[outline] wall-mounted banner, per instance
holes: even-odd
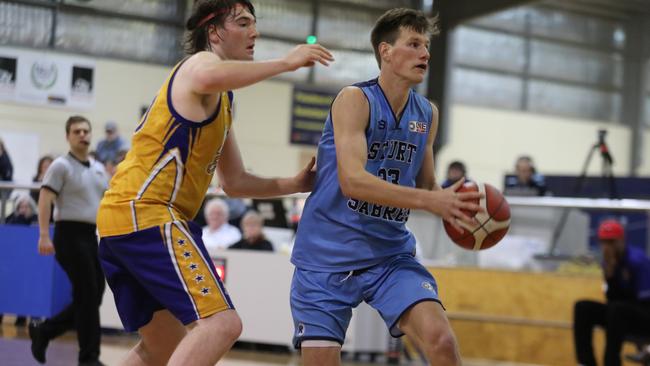
[[[0,47],[0,100],[39,105],[66,107],[76,109],[90,109],[94,107],[95,71],[95,61],[89,58],[62,55],[49,52],[4,47]]]
[[[318,145],[322,130],[332,102],[338,93],[322,88],[294,85],[292,104],[292,113],[290,142],[294,144],[314,145]]]

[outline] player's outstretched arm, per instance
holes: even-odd
[[[240,152],[232,128],[225,142],[222,150],[222,154],[218,166],[217,173],[224,192],[231,197],[246,197],[259,198],[280,196],[294,193],[311,191],[314,181],[315,173],[313,170],[314,162],[313,158],[296,176],[288,178],[264,178],[256,176],[245,171]]]
[[[290,51],[286,56],[280,59],[265,61],[222,61],[214,54],[210,52],[199,52],[188,59],[179,71],[179,79],[188,80],[191,85],[191,90],[198,94],[214,94],[220,92],[242,88],[285,72],[297,70],[302,67],[309,67],[318,63],[328,66],[334,59],[330,51],[318,44],[297,46]]]
[[[367,159],[367,146],[365,132],[369,115],[368,102],[360,89],[355,87],[347,87],[340,92],[332,106],[332,117],[336,150],[339,183],[344,195],[351,198],[388,206],[415,209],[422,209],[437,215],[448,221],[460,230],[457,219],[472,223],[471,219],[460,210],[481,210],[478,205],[467,201],[481,197],[478,192],[471,192],[456,193],[462,181],[448,189],[432,191],[427,189],[413,188],[387,182],[365,170]]]

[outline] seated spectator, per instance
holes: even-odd
[[[114,121],[108,121],[105,126],[105,139],[99,142],[96,151],[96,159],[103,163],[107,161],[118,161],[118,156],[122,150],[126,150],[127,144],[125,140],[119,135],[117,125]]]
[[[207,225],[203,229],[202,238],[208,252],[212,255],[216,251],[227,248],[241,239],[241,232],[235,227],[228,223],[229,212],[227,204],[221,198],[214,198],[207,202],[204,209],[204,214]]]
[[[242,217],[241,224],[243,235],[243,239],[228,248],[231,249],[241,249],[250,250],[269,251],[273,251],[273,245],[264,237],[263,230],[264,219],[255,211],[249,211]]]
[[[464,164],[460,161],[453,161],[448,165],[446,177],[445,181],[441,185],[442,188],[446,188],[452,185],[464,176],[466,178],[466,182],[470,181],[466,176],[466,168]]]
[[[602,265],[605,280],[607,284],[606,297],[606,304],[589,300],[582,300],[576,303],[574,309],[574,333],[575,347],[578,364],[585,366],[596,366],[592,340],[594,326],[604,327],[606,334],[606,345],[604,359],[604,366],[621,365],[621,358],[620,354],[625,337],[629,335],[650,336],[650,262],[643,250],[633,246],[626,245],[624,228],[617,220],[606,220],[599,226],[598,237],[603,257]]]
[[[52,156],[46,155],[39,159],[37,166],[36,174],[33,178],[33,183],[41,183],[46,172],[53,160]],[[34,190],[29,193],[36,204],[39,198],[39,190]]]
[[[6,223],[14,225],[28,225],[37,224],[36,204],[28,194],[21,194],[16,197],[14,203],[14,212],[6,218]],[[26,324],[26,317],[22,316],[17,316],[15,323],[18,327]],[[0,323],[2,322],[3,314],[0,314]]]
[[[38,220],[36,212],[37,212],[36,205],[32,198],[26,194],[22,194],[15,197],[14,212],[7,217],[6,222],[7,224],[22,225],[29,225],[36,224]]]
[[[517,159],[515,167],[515,176],[506,177],[506,180],[504,190],[504,194],[512,196],[544,196],[547,192],[546,184],[542,175],[537,173],[531,157],[527,156],[522,156]]]

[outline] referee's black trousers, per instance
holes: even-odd
[[[610,302],[606,304],[598,302],[584,300],[576,303],[574,307],[574,338],[577,361],[582,366],[597,366],[594,354],[593,345],[593,331],[595,326],[600,326],[604,328],[606,335],[606,343],[604,361],[604,366],[621,366],[621,350],[625,337],[631,335],[650,335],[650,307],[646,304],[627,302]]]
[[[56,259],[67,274],[72,285],[73,297],[72,303],[55,316],[45,321],[40,327],[43,335],[49,339],[52,339],[71,329],[76,329],[80,349],[79,356],[79,362],[92,362],[98,360],[100,352],[100,341],[101,335],[99,310],[105,286],[105,281],[98,257],[98,245],[95,225],[85,223],[69,221],[57,221],[55,225],[53,241],[56,253]]]

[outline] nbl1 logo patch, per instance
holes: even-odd
[[[430,282],[426,281],[425,281],[423,282],[422,283],[422,287],[427,290],[434,293],[436,292],[434,287]]]
[[[427,126],[425,122],[411,121],[408,123],[409,131],[417,133],[421,133],[423,134],[427,133]]]

